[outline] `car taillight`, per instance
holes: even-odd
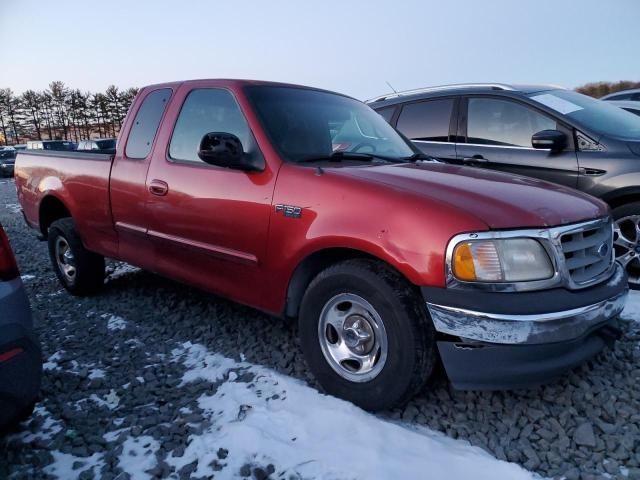
[[[4,281],[14,279],[19,275],[17,265],[7,237],[3,229],[0,226],[0,281]]]
[[[15,348],[0,354],[0,363],[6,362],[7,361],[15,357],[20,354],[24,351],[22,348]]]

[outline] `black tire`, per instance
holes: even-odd
[[[85,296],[93,294],[100,290],[104,284],[105,272],[105,264],[104,257],[88,250],[84,246],[81,239],[76,230],[73,218],[63,218],[52,223],[49,229],[48,238],[49,254],[54,271],[62,284],[73,296]],[[59,240],[66,242],[72,255],[75,271],[73,278],[65,275],[57,259],[56,245]]]
[[[634,290],[640,290],[640,250],[635,255],[636,259],[628,263],[625,268],[629,278],[629,287]],[[614,222],[616,222],[627,217],[637,216],[640,217],[640,202],[633,202],[614,208],[612,211]],[[636,247],[640,247],[640,235],[634,232],[635,236],[629,240],[635,240],[636,244]],[[616,257],[619,257],[623,253],[624,249],[614,244],[614,247],[616,251]],[[632,222],[624,222],[621,228],[625,231],[632,230],[625,225]],[[631,237],[631,231],[627,236]]]
[[[383,410],[406,403],[423,387],[430,376],[436,363],[435,332],[431,321],[415,289],[399,274],[381,262],[365,259],[353,259],[331,266],[319,274],[310,284],[302,300],[299,321],[299,333],[302,347],[308,366],[322,387],[327,393],[347,400],[367,410],[374,411]],[[386,359],[381,370],[374,378],[360,382],[348,380],[336,372],[321,349],[319,327],[323,309],[337,296],[344,293],[355,295],[365,299],[376,311],[384,324],[388,346]]]

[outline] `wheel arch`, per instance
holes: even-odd
[[[626,204],[640,201],[640,187],[632,186],[612,191],[602,196],[602,200],[604,201],[613,209]]]
[[[312,280],[322,271],[332,265],[346,260],[360,258],[374,260],[380,262],[396,272],[412,284],[412,282],[400,271],[389,262],[384,259],[365,251],[347,247],[328,247],[310,253],[299,262],[289,280],[284,311],[285,318],[293,318],[297,317],[304,294]]]
[[[49,227],[53,222],[62,218],[72,217],[70,210],[63,201],[53,194],[47,194],[41,201],[39,209],[39,227],[42,234],[45,238],[47,236]]]

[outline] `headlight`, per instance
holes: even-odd
[[[549,257],[545,250],[539,242],[533,239],[523,238],[506,239],[471,240],[460,242],[455,246],[451,260],[452,273],[458,280],[470,282],[512,282],[541,280],[551,278],[555,273]]]

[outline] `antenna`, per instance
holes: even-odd
[[[399,92],[387,81],[384,82],[390,87],[393,92],[397,94]]]

